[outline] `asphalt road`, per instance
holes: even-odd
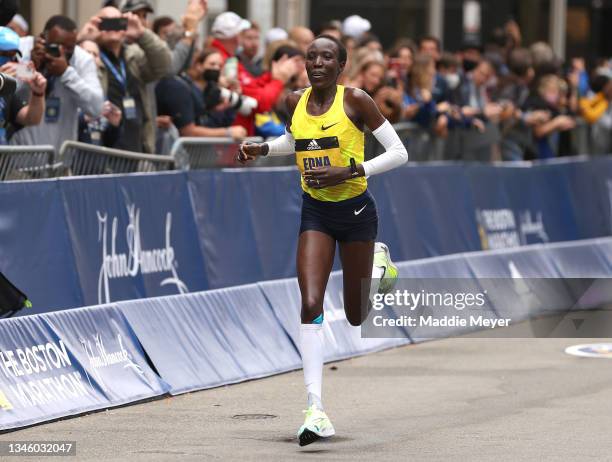
[[[297,445],[295,433],[302,421],[304,398],[301,371],[244,383],[121,408],[34,427],[0,436],[0,440],[77,440],[77,456],[66,460],[140,461],[279,460],[447,461],[588,460],[610,460],[612,452],[612,360],[570,357],[562,351],[571,344],[585,343],[585,339],[486,339],[463,338],[430,342],[391,350],[325,366],[324,403],[338,433],[334,438],[302,448]],[[272,418],[251,419],[234,417],[247,414],[270,414]]]

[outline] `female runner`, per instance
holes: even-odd
[[[321,398],[323,359],[323,300],[338,241],[343,273],[344,307],[350,325],[358,326],[366,319],[369,310],[368,293],[363,294],[361,282],[373,278],[373,292],[391,290],[397,276],[397,268],[392,264],[386,245],[376,242],[378,220],[375,202],[367,190],[366,177],[385,172],[407,162],[407,151],[392,126],[381,114],[373,100],[362,90],[338,85],[337,81],[346,64],[347,54],[345,47],[334,37],[321,35],[312,42],[306,53],[306,69],[312,87],[290,94],[287,99],[290,118],[285,135],[266,143],[242,143],[237,159],[244,163],[258,156],[295,153],[298,167],[302,175],[303,202],[297,256],[297,271],[301,297],[300,348],[308,397],[308,407],[304,424],[298,431],[299,444],[303,446],[336,433],[323,408]],[[368,127],[387,151],[374,159],[364,162],[364,127]]]

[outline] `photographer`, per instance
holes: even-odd
[[[98,70],[107,99],[122,110],[121,133],[112,147],[131,151],[153,153],[155,147],[154,120],[145,84],[155,81],[168,73],[171,62],[171,55],[167,45],[152,32],[144,28],[138,17],[132,13],[123,14],[115,7],[105,7],[86,24],[79,35],[80,40],[90,39],[96,41],[100,48],[100,57],[102,64]]]
[[[32,145],[50,144],[59,150],[64,140],[77,140],[78,117],[79,109],[93,117],[97,117],[102,110],[103,96],[101,85],[96,73],[95,61],[89,54],[76,45],[77,29],[76,24],[70,19],[64,16],[57,15],[50,18],[45,25],[43,33],[35,39],[31,54],[31,58],[37,70],[43,74],[47,80],[46,97],[46,108],[43,121],[39,125],[27,127],[17,132],[11,140],[11,144]]]
[[[6,145],[14,132],[24,126],[35,125],[41,122],[45,107],[45,101],[46,79],[39,73],[25,63],[18,63],[16,59],[19,52],[19,37],[15,32],[6,27],[0,27],[0,72],[12,78],[17,78],[27,84],[19,86],[16,92],[10,92],[6,95],[0,96],[0,145]]]
[[[188,73],[179,76],[164,78],[157,86],[156,91],[158,110],[159,114],[169,116],[181,135],[185,137],[231,137],[238,140],[244,138],[247,133],[246,129],[240,126],[230,126],[238,110],[249,114],[257,103],[250,98],[246,98],[219,85],[222,58],[218,51],[210,49],[203,51],[197,55]]]

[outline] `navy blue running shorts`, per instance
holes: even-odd
[[[303,200],[301,216],[300,234],[305,231],[312,230],[319,231],[329,235],[339,242],[366,241],[376,241],[378,226],[378,218],[376,204],[370,193],[366,191],[360,195],[343,201],[335,202],[316,200],[306,193],[303,194]]]

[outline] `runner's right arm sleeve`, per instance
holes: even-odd
[[[269,148],[268,155],[284,155],[291,154],[295,153],[295,140],[292,134],[285,130],[285,134],[271,141],[266,142]]]
[[[365,172],[365,176],[369,176],[385,172],[395,168],[407,162],[408,158],[408,154],[406,149],[395,130],[389,122],[385,121],[382,125],[372,132],[376,139],[382,144],[385,149],[384,153],[362,164]]]

